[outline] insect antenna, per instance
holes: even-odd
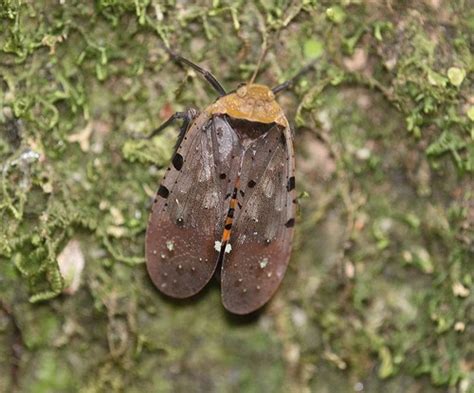
[[[265,57],[268,49],[266,36],[264,34],[264,39],[262,44],[262,48],[256,67],[254,72],[249,82],[248,83],[249,85],[254,83],[256,77],[263,61],[263,60]]]
[[[314,67],[318,61],[319,60],[315,59],[301,69],[295,76],[283,83],[271,89],[274,94],[276,94],[290,87],[303,75],[310,70],[314,68]]]
[[[220,96],[223,96],[227,94],[225,90],[219,82],[212,73],[203,68],[189,60],[177,54],[170,50],[171,49],[166,48],[167,51],[172,59],[177,62],[189,66],[204,77],[207,80]]]

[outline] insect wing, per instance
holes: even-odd
[[[236,218],[231,237],[232,250],[224,260],[221,273],[222,301],[227,310],[237,314],[247,314],[263,306],[271,297],[277,289],[285,273],[289,260],[294,229],[296,202],[294,170],[294,155],[290,129],[274,125],[263,138],[259,138],[247,152],[242,165],[240,201],[242,206]]]
[[[217,261],[217,253],[215,249],[215,240],[220,238],[226,210],[225,199],[229,185],[227,179],[222,178],[222,173],[229,173],[233,161],[224,159],[226,154],[232,156],[234,147],[232,130],[218,118],[212,118],[203,112],[190,126],[179,145],[155,198],[147,229],[146,240],[146,256],[148,272],[156,287],[169,296],[177,298],[184,298],[194,295],[202,289],[213,275]]]

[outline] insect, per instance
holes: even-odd
[[[248,314],[258,309],[268,302],[279,286],[287,268],[290,256],[296,213],[295,164],[292,136],[288,121],[275,99],[277,93],[290,85],[306,68],[291,80],[272,89],[252,82],[242,85],[228,94],[212,74],[181,56],[174,55],[174,59],[191,67],[204,76],[220,96],[216,101],[200,112],[192,109],[174,114],[153,133],[153,136],[177,119],[183,119],[183,124],[175,153],[155,197],[146,233],[146,260],[148,273],[156,287],[163,293],[174,298],[186,298],[195,295],[209,282],[217,268],[220,268],[222,303],[227,310],[236,314]]]

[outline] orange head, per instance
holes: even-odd
[[[211,114],[226,114],[234,118],[239,119],[267,124],[272,123],[276,123],[284,127],[288,127],[288,122],[281,108],[275,99],[275,96],[271,89],[266,86],[258,84],[246,84],[240,86],[235,92],[224,96],[220,98],[213,104],[206,109]]]

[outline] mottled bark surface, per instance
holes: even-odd
[[[0,0],[0,20],[0,391],[10,392],[416,392],[470,392],[474,390],[473,183],[474,161],[474,105],[471,52],[474,23],[473,7],[466,1],[256,1],[200,1],[194,2],[145,0],[49,1]],[[148,142],[135,136],[148,134],[175,111],[191,106],[201,108],[215,100],[215,92],[192,71],[168,60],[164,43],[211,70],[229,91],[250,78],[265,41],[268,47],[257,81],[273,86],[289,78],[316,56],[320,59],[316,70],[308,73],[278,99],[294,126],[297,157],[297,189],[301,196],[294,251],[285,280],[273,301],[257,315],[241,319],[223,311],[218,283],[214,281],[197,299],[179,303],[161,296],[149,281],[144,264],[144,235],[151,200],[172,152],[177,126]]]

